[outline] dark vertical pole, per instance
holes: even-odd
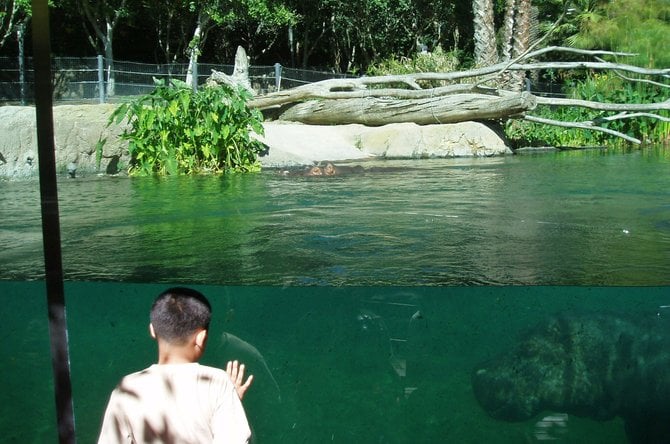
[[[32,0],[33,50],[34,54],[36,119],[39,162],[40,189],[44,256],[50,340],[58,427],[59,443],[75,443],[74,415],[73,410],[64,290],[61,251],[59,217],[53,124],[49,22],[48,0]]]

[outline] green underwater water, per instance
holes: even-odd
[[[259,443],[333,442],[390,443],[516,443],[540,441],[539,420],[553,412],[544,412],[529,421],[516,423],[493,420],[477,404],[470,385],[471,372],[478,363],[511,346],[525,329],[558,312],[608,312],[657,317],[668,321],[664,306],[670,302],[670,293],[662,287],[310,287],[198,286],[213,302],[214,322],[204,364],[223,366],[228,359],[244,360],[258,379],[244,402]],[[92,282],[70,282],[66,286],[73,389],[78,443],[94,442],[109,393],[122,375],[149,366],[155,358],[155,348],[148,334],[148,310],[153,299],[166,285]],[[0,397],[0,426],[4,442],[53,442],[56,437],[43,282],[0,282],[0,291],[5,321],[0,326],[4,388]],[[626,443],[621,420],[599,421],[570,416],[565,425],[552,432],[558,443]],[[405,362],[405,375],[400,377],[393,365]],[[221,336],[224,331],[242,340],[234,342]],[[420,310],[420,320],[411,317]]]

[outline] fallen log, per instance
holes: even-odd
[[[462,94],[409,100],[386,97],[368,97],[348,99],[333,99],[311,100],[296,104],[279,114],[278,119],[318,125],[351,124],[361,124],[369,126],[380,126],[391,123],[413,122],[421,125],[453,123],[476,120],[495,120],[522,114],[535,108],[536,104],[535,96],[524,92],[502,97],[483,94]]]
[[[608,120],[639,117],[666,119],[665,115],[649,113],[656,111],[666,113],[670,108],[670,100],[653,103],[611,103],[552,97],[537,97],[528,92],[515,91],[495,80],[507,72],[518,72],[573,69],[596,71],[612,71],[627,81],[649,83],[662,88],[669,87],[664,80],[670,77],[670,69],[649,69],[618,63],[605,62],[600,56],[629,56],[633,54],[558,47],[547,47],[524,54],[516,59],[470,70],[451,72],[428,72],[327,80],[254,97],[247,104],[264,112],[266,118],[320,125],[362,124],[369,126],[381,126],[391,123],[412,122],[421,125],[453,123],[478,120],[502,120],[518,118],[542,124],[602,132],[618,137],[633,143],[642,143],[638,139],[600,125]],[[609,112],[618,112],[618,116],[600,116],[592,121],[580,122],[564,122],[528,115],[539,105],[555,107],[576,107]],[[555,62],[537,62],[536,58],[555,51],[595,57],[596,61]],[[662,81],[658,82],[643,77],[659,77]],[[634,74],[636,78],[628,78],[624,73]]]

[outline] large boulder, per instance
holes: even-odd
[[[123,128],[115,125],[107,126],[108,119],[116,105],[67,105],[53,107],[54,129],[54,136],[57,170],[64,175],[70,163],[80,172],[113,172],[120,161],[127,164],[127,144],[118,137]],[[0,177],[11,177],[18,178],[38,175],[38,154],[34,107],[5,106],[0,108]],[[98,170],[97,148],[102,143],[102,156]]]
[[[510,149],[496,131],[481,122],[467,122],[452,124],[418,125],[413,123],[399,123],[376,127],[371,127],[358,124],[340,125],[335,126],[315,125],[278,121],[265,123],[265,137],[260,139],[269,147],[268,153],[261,158],[261,163],[268,167],[276,167],[306,165],[322,161],[337,161],[375,158],[380,159],[406,159],[487,156],[510,154]]]
[[[476,122],[422,126],[411,123],[392,124],[379,127],[369,127],[362,125],[321,126],[286,122],[265,122],[265,136],[259,138],[267,145],[268,151],[259,159],[263,167],[285,167],[310,165],[315,162],[353,160],[375,158],[420,158],[499,155],[511,152],[499,135],[486,125]],[[64,105],[53,107],[57,170],[63,175],[67,174],[68,164],[77,168],[77,174],[94,173],[116,173],[119,165],[128,165],[127,143],[119,138],[124,126],[106,124],[116,105],[102,104],[98,105]],[[38,175],[38,154],[35,124],[35,109],[31,107],[0,106],[0,177],[28,177]],[[98,147],[102,148],[102,157],[98,166]]]

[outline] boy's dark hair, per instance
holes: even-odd
[[[193,289],[182,287],[174,287],[166,290],[157,297],[152,306],[150,316],[150,320],[156,336],[170,343],[182,344],[194,333],[200,328],[208,330],[211,318],[211,305],[203,294]]]

